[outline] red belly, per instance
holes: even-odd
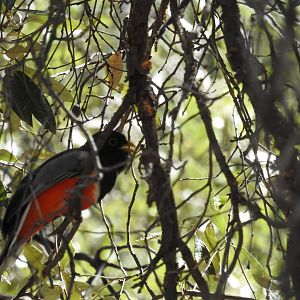
[[[56,184],[55,185],[39,194],[31,203],[27,215],[18,235],[18,239],[26,241],[33,235],[39,231],[47,224],[57,217],[67,214],[70,209],[71,201],[79,196],[71,192],[76,191],[76,185],[81,178],[75,177],[65,180]],[[88,184],[84,189],[77,188],[82,194],[81,198],[80,209],[83,210],[88,208],[96,202],[100,193],[98,183]]]

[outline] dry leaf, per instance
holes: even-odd
[[[116,88],[120,81],[123,73],[122,66],[122,57],[120,51],[116,51],[118,52],[112,54],[108,59],[107,61],[108,63],[108,78],[110,85],[112,88]]]

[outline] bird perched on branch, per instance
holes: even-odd
[[[117,176],[125,167],[130,154],[133,154],[135,148],[133,144],[127,141],[124,135],[118,132],[113,131],[104,144],[104,146],[97,153],[93,153],[92,148],[88,142],[79,148],[64,151],[52,157],[39,167],[28,174],[21,182],[15,193],[10,200],[5,213],[2,225],[2,233],[5,243],[0,259],[0,275],[4,271],[9,258],[16,258],[21,248],[29,239],[57,217],[74,213],[75,210],[83,210],[88,208],[104,197],[114,186]],[[100,143],[101,132],[92,135],[96,146]],[[96,166],[96,160],[97,154],[100,160],[103,169],[99,171]]]

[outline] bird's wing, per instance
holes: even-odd
[[[75,149],[77,150],[74,150],[65,151],[51,158],[35,170],[29,173],[21,182],[16,192],[10,200],[3,220],[2,229],[4,236],[7,236],[14,233],[17,228],[28,205],[34,197],[38,196],[42,192],[48,189],[64,179],[71,178],[85,171],[87,159],[91,156],[89,152]]]
[[[4,248],[0,256],[0,275],[5,269],[10,256],[17,256],[19,249],[23,242],[16,240],[20,229],[28,213],[32,199],[33,199],[41,193],[58,183],[68,178],[75,177],[80,174],[90,171],[88,167],[92,168],[91,161],[87,159],[91,156],[89,152],[81,149],[75,149],[62,152],[48,160],[46,162],[23,178],[17,190],[9,202],[2,224],[2,231],[6,241]]]

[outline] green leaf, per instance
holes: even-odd
[[[29,125],[32,126],[32,114],[30,104],[27,98],[26,91],[23,90],[21,85],[18,86],[18,82],[14,77],[14,76],[10,74],[6,74],[4,77],[3,82],[3,91],[7,102],[9,107],[11,107],[14,111],[19,117],[19,118],[25,122]]]
[[[219,196],[214,196],[213,199],[214,204],[216,207],[217,208],[221,209],[228,201],[228,195],[217,195]]]
[[[40,273],[41,273],[44,268],[43,259],[44,255],[41,250],[34,246],[29,244],[26,244],[23,251],[23,255],[24,255],[28,263],[35,269]]]
[[[221,234],[225,234],[227,225],[227,215],[231,208],[231,202],[229,201],[224,202],[225,197],[227,200],[229,196],[220,196],[218,197],[214,197],[212,201],[209,202],[208,210],[207,211],[207,215],[209,215],[211,222],[217,227]]]
[[[54,78],[50,77],[46,74],[44,76],[50,81],[51,85],[51,86],[63,101],[68,102],[72,102],[73,100],[73,96],[70,90],[64,85],[58,81]],[[33,81],[37,84],[38,84],[37,80],[33,78],[37,78],[36,77],[35,74],[36,74],[36,70],[32,68],[24,66],[26,67],[23,68],[19,70],[21,70],[28,76],[33,79]],[[46,90],[44,94],[48,94]]]
[[[8,102],[2,101],[0,109],[1,110],[3,111],[3,115],[6,116],[8,116],[9,121],[9,125],[12,132],[15,132],[19,130],[21,126],[20,122],[20,118],[19,117],[15,112],[11,110],[7,103]]]
[[[5,200],[7,199],[7,195],[6,190],[1,180],[0,182],[0,202]]]
[[[61,299],[61,295],[63,291],[60,285],[54,285],[53,288],[52,288],[46,284],[44,284],[40,290],[39,291],[39,292],[43,297],[44,300],[54,300]]]
[[[35,84],[33,80],[24,73],[20,71],[15,71],[14,73],[5,75],[3,87],[6,98],[8,103],[18,116],[29,125],[32,126],[32,115],[47,129],[54,133],[56,132],[56,125],[55,118],[52,111],[51,107],[45,97],[42,93],[41,89]]]
[[[261,286],[265,288],[269,288],[272,283],[273,288],[275,287],[276,289],[276,284],[269,275],[259,261],[248,251],[244,248],[242,248],[241,251],[241,255],[242,255],[249,261],[250,265],[250,270],[255,281]]]
[[[212,223],[209,222],[209,223],[206,227],[202,237],[203,242],[204,242],[209,252],[212,257],[212,259],[211,259],[213,267],[215,274],[219,272],[220,266],[220,258],[218,249],[218,245],[219,241],[214,227]]]
[[[70,299],[72,300],[76,300],[81,299],[81,293],[80,289],[75,281],[73,285],[73,286]],[[71,278],[69,274],[66,272],[62,271],[61,273],[63,277],[67,287],[69,288],[71,282]]]
[[[54,78],[50,78],[50,80],[52,87],[63,101],[70,102],[74,101],[73,100],[73,97],[70,91],[62,84],[55,79]]]
[[[47,12],[36,12],[32,13],[29,13],[26,18],[25,23],[37,23],[43,25],[48,21],[49,17],[49,13]]]
[[[18,160],[12,153],[5,149],[0,149],[0,160],[3,161],[11,163],[14,163],[18,161]]]
[[[75,281],[77,286],[81,292],[82,291],[89,289],[91,286],[90,284],[86,282],[76,281]]]

